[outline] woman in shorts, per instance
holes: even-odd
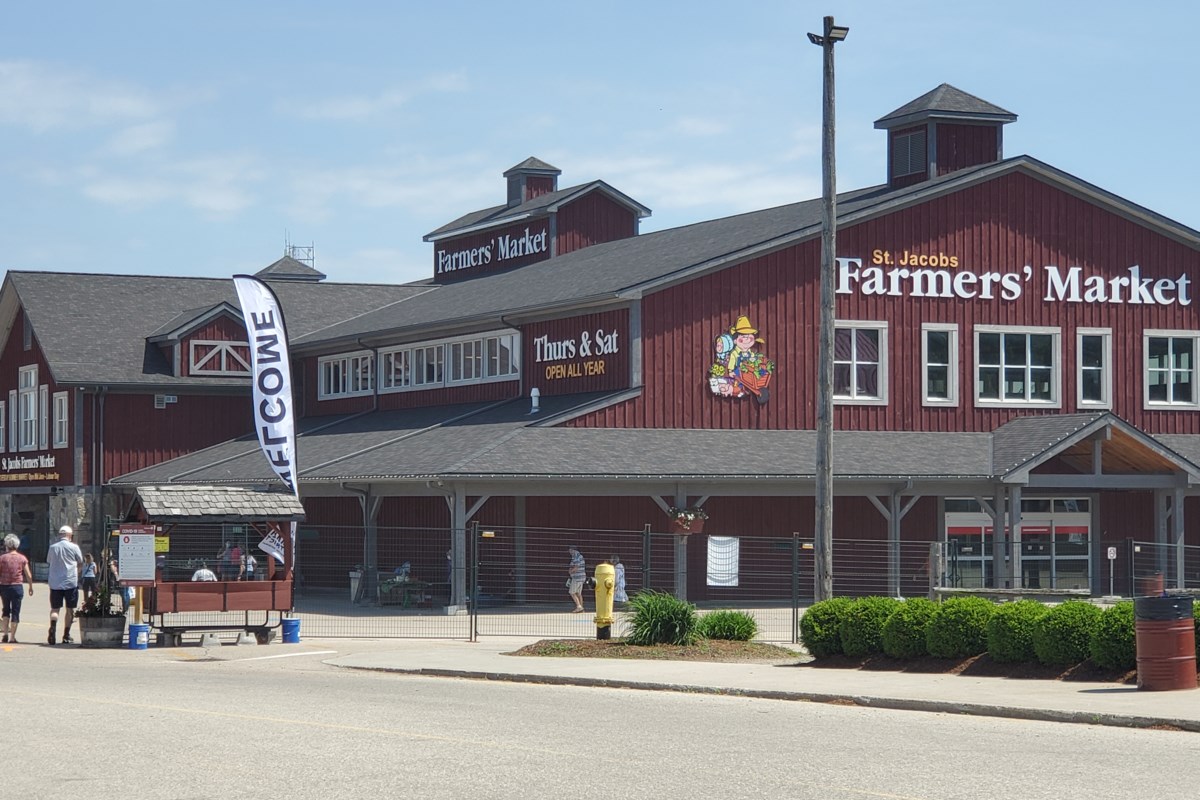
[[[8,534],[3,540],[5,552],[0,557],[0,602],[2,609],[0,616],[0,637],[3,643],[17,643],[16,634],[24,593],[23,582],[28,584],[28,595],[33,596],[33,584],[28,559],[18,551],[20,540],[15,534]]]

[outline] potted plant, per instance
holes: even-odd
[[[699,533],[703,531],[704,522],[708,517],[707,513],[699,508],[681,508],[671,507],[668,512],[671,522],[672,533],[684,534]]]
[[[126,616],[123,610],[113,609],[112,596],[118,587],[114,586],[109,569],[105,568],[102,573],[100,583],[96,591],[86,599],[75,615],[79,622],[80,642],[82,646],[100,647],[121,647],[125,632]]]

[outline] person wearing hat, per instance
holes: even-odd
[[[79,578],[84,561],[80,548],[72,541],[73,529],[65,524],[58,530],[58,540],[48,548],[48,584],[50,591],[51,614],[47,641],[51,646],[56,644],[56,629],[61,609],[66,606],[62,643],[67,644],[73,643],[70,633],[78,598]]]
[[[759,376],[752,362],[761,361],[761,355],[753,349],[764,341],[756,335],[760,332],[750,322],[748,316],[741,315],[727,333],[718,338],[718,355],[724,359],[722,372],[726,379],[715,383],[712,388],[721,395],[741,398],[752,392],[757,398],[759,403],[766,403],[769,396],[766,386],[769,381],[769,374],[764,378]]]

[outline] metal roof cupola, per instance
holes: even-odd
[[[511,207],[516,206],[542,195],[557,191],[558,177],[561,173],[559,169],[534,157],[530,157],[502,173],[508,182],[507,195],[507,206]]]
[[[898,188],[913,185],[959,170],[998,161],[1003,158],[1002,126],[1017,119],[1017,115],[944,83],[876,121],[874,128],[888,130],[888,186]]]

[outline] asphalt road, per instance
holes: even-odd
[[[956,798],[1189,798],[1195,798],[1200,777],[1200,737],[1195,734],[955,716],[731,697],[426,678],[338,669],[322,663],[335,654],[396,644],[328,640],[284,648],[229,647],[96,651],[28,644],[0,652],[0,796],[15,798],[112,797],[147,798],[573,798],[870,798],[948,800]]]

